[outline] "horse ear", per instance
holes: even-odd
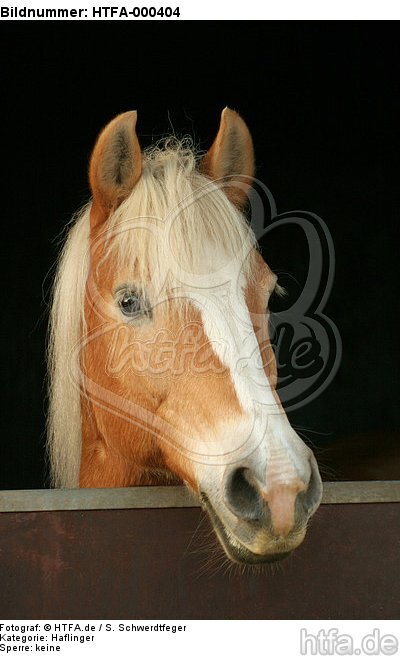
[[[91,224],[92,228],[107,219],[111,211],[115,210],[118,206],[129,194],[140,177],[142,169],[142,155],[135,129],[137,117],[137,111],[130,111],[119,115],[110,122],[99,135],[92,154],[89,167],[89,179],[93,197],[93,202],[91,216]]]
[[[222,112],[219,130],[211,148],[201,161],[200,168],[203,173],[214,180],[225,179],[224,191],[234,204],[241,207],[246,203],[248,190],[252,183],[251,179],[254,174],[254,152],[252,139],[246,124],[238,113],[226,107]]]

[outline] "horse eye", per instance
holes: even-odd
[[[118,299],[118,303],[121,313],[126,317],[132,319],[145,315],[149,316],[151,315],[151,311],[147,303],[141,294],[134,290],[122,290]]]
[[[140,300],[137,296],[130,293],[126,293],[119,301],[120,308],[122,312],[125,316],[132,316],[140,312]]]

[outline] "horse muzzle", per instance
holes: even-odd
[[[232,561],[254,565],[272,562],[283,559],[299,546],[305,537],[308,521],[319,505],[322,495],[322,483],[314,457],[311,458],[311,476],[307,483],[298,478],[287,482],[277,482],[273,485],[264,487],[260,485],[248,467],[236,467],[226,472],[223,489],[223,498],[219,494],[215,499],[213,493],[202,490],[200,496],[203,505],[209,515],[217,536],[227,555]]]

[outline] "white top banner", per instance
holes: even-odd
[[[89,20],[93,21],[116,20],[130,21],[145,20],[172,21],[199,20],[394,20],[400,18],[400,4],[394,0],[383,0],[379,2],[370,0],[326,0],[322,2],[318,0],[282,0],[278,2],[255,0],[157,0],[127,0],[121,2],[114,0],[98,0],[85,2],[78,0],[13,0],[9,2],[2,0],[0,7],[1,20]]]

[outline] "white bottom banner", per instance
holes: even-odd
[[[213,654],[220,648],[231,655],[245,656],[253,646],[258,653],[276,656],[280,654],[293,656],[298,655],[386,655],[391,656],[399,653],[400,623],[394,620],[343,620],[339,621],[321,620],[284,620],[236,621],[228,620],[166,621],[162,620],[142,621],[135,620],[97,621],[45,621],[35,622],[11,620],[0,622],[0,654],[27,653],[91,654],[116,652],[117,656],[142,652],[148,654],[169,653],[179,656]]]

